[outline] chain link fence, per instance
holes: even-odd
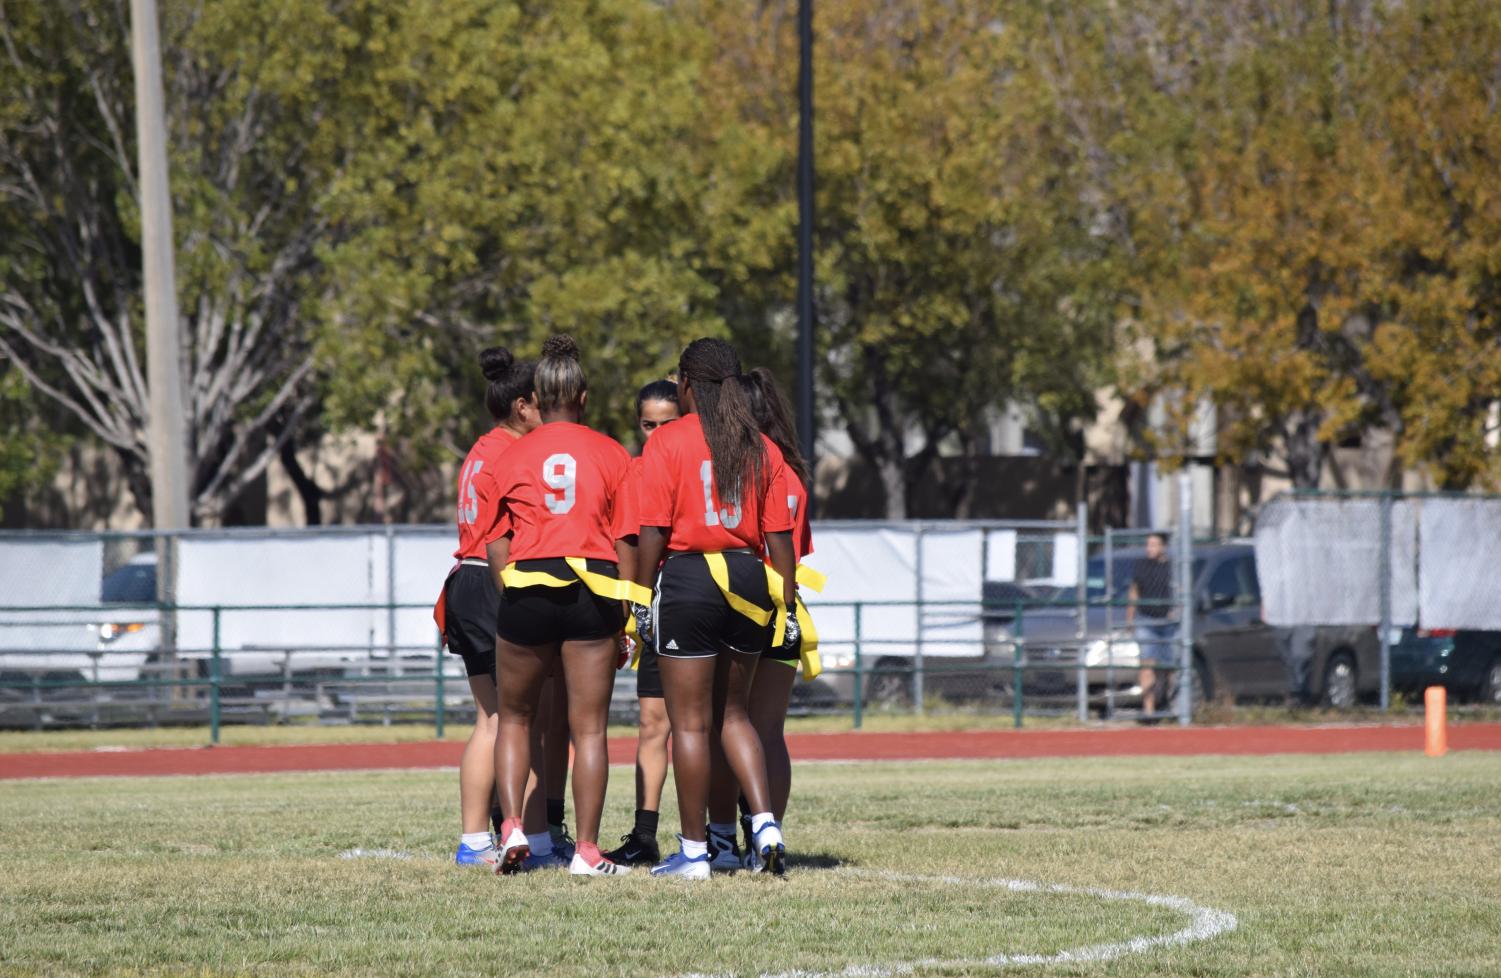
[[[1267,504],[1253,540],[1194,540],[1179,527],[1083,533],[1084,522],[821,522],[810,563],[830,576],[825,592],[806,595],[820,633],[825,673],[795,688],[792,712],[849,715],[859,725],[872,712],[966,711],[1012,718],[1058,716],[1186,720],[1198,704],[1253,700],[1350,706],[1409,702],[1427,685],[1444,684],[1457,697],[1501,706],[1501,590],[1487,571],[1501,554],[1501,497],[1296,494]],[[440,651],[430,609],[452,560],[448,526],[204,531],[179,535],[0,533],[0,727],[21,728],[199,723],[446,723],[470,718],[470,697],[460,661]],[[613,713],[628,722],[637,712],[633,672],[618,674]]]
[[[451,562],[452,532],[447,526],[200,531],[176,535],[0,533],[0,726],[15,728],[172,724],[424,722],[438,726],[472,715],[462,664],[440,651],[430,609]],[[1135,537],[1086,538],[1078,522],[831,522],[817,526],[817,551],[809,562],[830,576],[825,593],[806,595],[821,632],[825,672],[817,681],[797,684],[794,713],[852,713],[857,724],[869,709],[922,710],[942,706],[1011,714],[1110,713],[1140,705],[1132,641],[1114,642],[1107,616],[1127,599],[1102,583],[1105,564],[1122,580]],[[618,676],[614,711],[621,720],[635,717],[634,673]]]

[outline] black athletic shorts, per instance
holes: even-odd
[[[573,571],[562,558],[518,561],[517,570],[543,572],[571,583],[564,587],[538,585],[523,587],[506,587],[500,596],[500,610],[496,632],[501,638],[516,645],[541,646],[570,641],[588,641],[606,638],[619,634],[624,626],[624,614],[620,600],[601,598],[577,581]],[[618,576],[614,561],[587,560],[588,570],[612,577]]]
[[[769,647],[763,658],[786,663],[790,665],[796,666],[800,659],[800,652],[801,638],[795,643],[785,643],[780,646]]]
[[[657,653],[652,646],[642,643],[640,647],[637,674],[637,698],[664,698],[664,694]]]
[[[463,564],[445,581],[446,604],[445,638],[450,652],[462,656],[468,676],[495,675],[495,638],[500,599],[487,566]]]
[[[702,553],[681,552],[670,555],[659,573],[654,608],[654,622],[658,655],[677,658],[694,658],[714,655],[723,650],[759,654],[769,648],[773,624],[759,625],[730,606],[712,578]],[[728,551],[723,554],[727,566],[730,591],[765,610],[772,610],[764,565],[759,558],[749,551]]]

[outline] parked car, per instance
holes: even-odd
[[[1232,542],[1195,547],[1193,565],[1194,607],[1193,672],[1195,703],[1226,696],[1231,699],[1278,699],[1289,697],[1347,708],[1379,687],[1379,644],[1373,628],[1321,627],[1295,631],[1271,627],[1264,622],[1253,547],[1248,543]],[[1054,593],[1054,606],[1024,611],[1020,621],[998,620],[986,632],[998,658],[1014,654],[1014,643],[1020,640],[1027,662],[1049,667],[1029,670],[1023,686],[1025,694],[1064,694],[1075,690],[1081,655],[1085,666],[1089,700],[1097,706],[1113,695],[1117,704],[1139,702],[1139,651],[1133,634],[1124,627],[1126,599],[1135,562],[1145,557],[1143,548],[1128,548],[1112,554],[1111,580],[1106,584],[1104,557],[1096,556],[1087,563],[1087,601],[1081,638],[1080,610],[1071,592]],[[1297,680],[1285,662],[1288,650],[1299,645],[1306,664]],[[1118,605],[1107,611],[1107,599]]]
[[[154,609],[102,615],[91,600],[76,606],[27,611],[0,610],[0,677],[13,684],[34,679],[51,683],[71,683],[84,680],[109,682],[130,681],[139,678],[144,663],[160,642],[155,633],[147,630],[157,622]],[[133,601],[154,602],[154,556],[152,567],[145,571],[151,579],[145,597],[135,597],[142,567],[124,567],[102,579],[100,594],[101,603],[124,604]],[[66,697],[74,693],[60,688],[54,695]]]
[[[978,613],[982,638],[978,641],[945,641],[941,638],[931,639],[924,652],[924,696],[935,695],[954,702],[982,699],[1007,690],[1011,681],[1010,658],[996,659],[996,644],[988,637],[997,624],[1009,621],[1018,601],[1029,605],[1037,600],[1032,584],[988,581],[983,585],[981,606],[943,607],[923,612],[923,628],[939,636],[945,626],[974,627]],[[861,652],[862,700],[871,705],[910,703],[914,694],[914,651],[910,639],[885,640],[867,630]],[[790,705],[795,710],[821,708],[853,702],[855,653],[852,642],[826,642],[820,652],[825,673],[814,682],[795,684]],[[818,606],[811,607],[817,621]]]
[[[1452,694],[1490,705],[1501,706],[1501,633],[1489,631],[1404,628],[1393,630],[1391,649],[1391,678],[1393,688],[1415,694],[1429,686],[1442,685]]]
[[[91,626],[96,635],[97,647],[103,658],[117,666],[115,678],[137,679],[147,661],[157,655],[161,646],[161,619],[157,606],[157,560],[155,552],[145,552],[136,555],[101,580],[100,603],[107,611],[96,616]]]
[[[1013,661],[1019,644],[1028,667],[1023,674],[1024,696],[1076,696],[1078,667],[1082,658],[1089,701],[1100,708],[1112,699],[1121,706],[1139,702],[1139,649],[1132,632],[1125,627],[1125,602],[1135,562],[1145,554],[1140,548],[1114,551],[1109,567],[1110,581],[1106,582],[1107,562],[1102,554],[1087,560],[1082,630],[1078,588],[1033,588],[1030,604],[987,619],[986,644],[992,658],[1003,663]],[[987,607],[1007,611],[1005,605],[987,601]]]
[[[1233,699],[1293,699],[1345,708],[1379,691],[1380,653],[1376,629],[1366,626],[1322,626],[1299,629],[1277,628],[1264,623],[1253,546],[1236,543],[1207,548],[1206,566],[1196,585],[1194,680],[1203,701],[1223,696]],[[1303,661],[1301,669],[1289,669],[1286,653],[1297,647]]]

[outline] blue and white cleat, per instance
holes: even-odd
[[[572,858],[576,851],[576,844],[569,831],[566,821],[555,826],[549,825],[548,830],[551,837],[554,851],[558,853],[566,865],[571,862]]]
[[[556,849],[544,854],[531,853],[522,862],[522,870],[528,872],[539,870],[548,870],[567,869],[570,865],[570,859],[564,857]]]
[[[457,849],[455,857],[455,864],[461,866],[482,866],[493,870],[500,858],[500,854],[492,844],[480,849],[474,849],[461,842]]]
[[[706,834],[710,856],[710,866],[712,872],[735,872],[743,868],[739,847],[733,835],[721,836],[709,829]]]
[[[764,871],[779,876],[786,875],[786,850],[779,824],[775,821],[769,821],[754,834],[754,850],[764,865]]]
[[[707,854],[695,857],[687,857],[681,850],[682,836],[678,835],[680,850],[670,856],[663,862],[649,870],[652,877],[667,877],[688,880],[705,880],[711,876],[710,860]]]

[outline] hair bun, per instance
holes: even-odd
[[[542,347],[542,357],[547,358],[564,358],[578,361],[580,357],[580,350],[576,341],[569,334],[558,334],[547,338]]]
[[[503,380],[514,364],[514,355],[504,347],[490,347],[481,351],[479,355],[479,363],[483,374],[488,381],[496,382]]]

